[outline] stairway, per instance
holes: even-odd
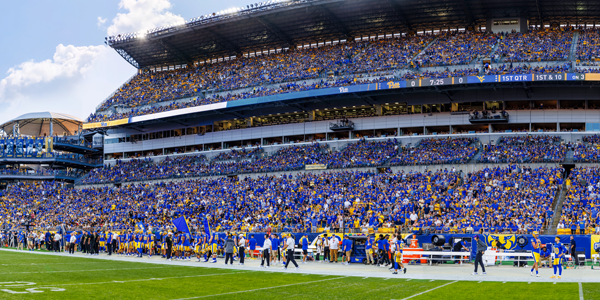
[[[579,35],[579,31],[575,31],[575,32],[572,39],[571,46],[568,59],[570,61],[574,61],[577,57],[577,48]]]
[[[566,197],[567,190],[566,185],[566,180],[564,180],[562,185],[553,202],[552,206],[554,213],[551,223],[550,227],[545,229],[545,233],[548,234],[555,235],[557,232],[557,226],[561,218],[563,204]]]
[[[413,62],[416,58],[425,53],[426,50],[438,40],[438,37],[437,37],[434,39],[424,48],[416,55],[411,59],[411,62]]]

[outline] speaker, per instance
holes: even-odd
[[[522,248],[526,247],[528,245],[529,241],[525,236],[521,235],[519,235],[518,237],[517,235],[516,241],[517,245]]]
[[[433,245],[436,246],[443,246],[446,242],[445,236],[443,235],[434,235],[431,240]]]

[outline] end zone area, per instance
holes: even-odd
[[[410,273],[396,277],[383,277],[353,276],[358,273],[348,269],[345,275],[309,274],[317,265],[301,265],[301,272],[291,270],[283,271],[280,266],[272,266],[267,273],[259,268],[257,261],[251,261],[241,268],[223,268],[222,261],[218,264],[206,264],[191,262],[175,262],[169,264],[157,258],[155,262],[139,262],[132,258],[109,257],[101,256],[94,258],[71,256],[64,254],[0,251],[0,299],[203,299],[207,298],[230,299],[355,299],[482,299],[600,299],[600,283],[548,282],[475,281],[423,279],[411,278]],[[424,267],[434,272],[437,267]],[[334,267],[343,269],[343,265]],[[523,272],[522,268],[514,271]],[[457,274],[458,279],[463,274]]]

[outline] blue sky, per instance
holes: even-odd
[[[0,124],[20,115],[29,112],[49,111],[65,113],[84,119],[92,112],[98,104],[130,77],[134,75],[136,70],[111,49],[104,45],[104,38],[111,32],[127,33],[172,23],[178,20],[187,19],[236,6],[243,6],[256,1],[232,0],[209,1],[157,0],[105,0],[101,1],[77,0],[26,0],[22,1],[3,1],[2,6],[3,16],[0,20],[1,28],[9,28],[0,35],[1,54],[0,67]]]

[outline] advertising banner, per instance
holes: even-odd
[[[10,139],[6,139],[5,150],[5,157],[8,158],[14,158],[14,150],[15,142],[13,138],[8,138]]]
[[[35,157],[40,158],[43,156],[43,148],[44,142],[43,138],[37,138],[35,141],[35,147],[34,151],[35,153]]]
[[[33,138],[28,138],[25,143],[26,145],[25,157],[30,158],[34,157],[34,143],[35,139]]]
[[[24,139],[22,138],[18,138],[16,139],[15,152],[15,157],[18,158],[23,158],[24,156]]]

